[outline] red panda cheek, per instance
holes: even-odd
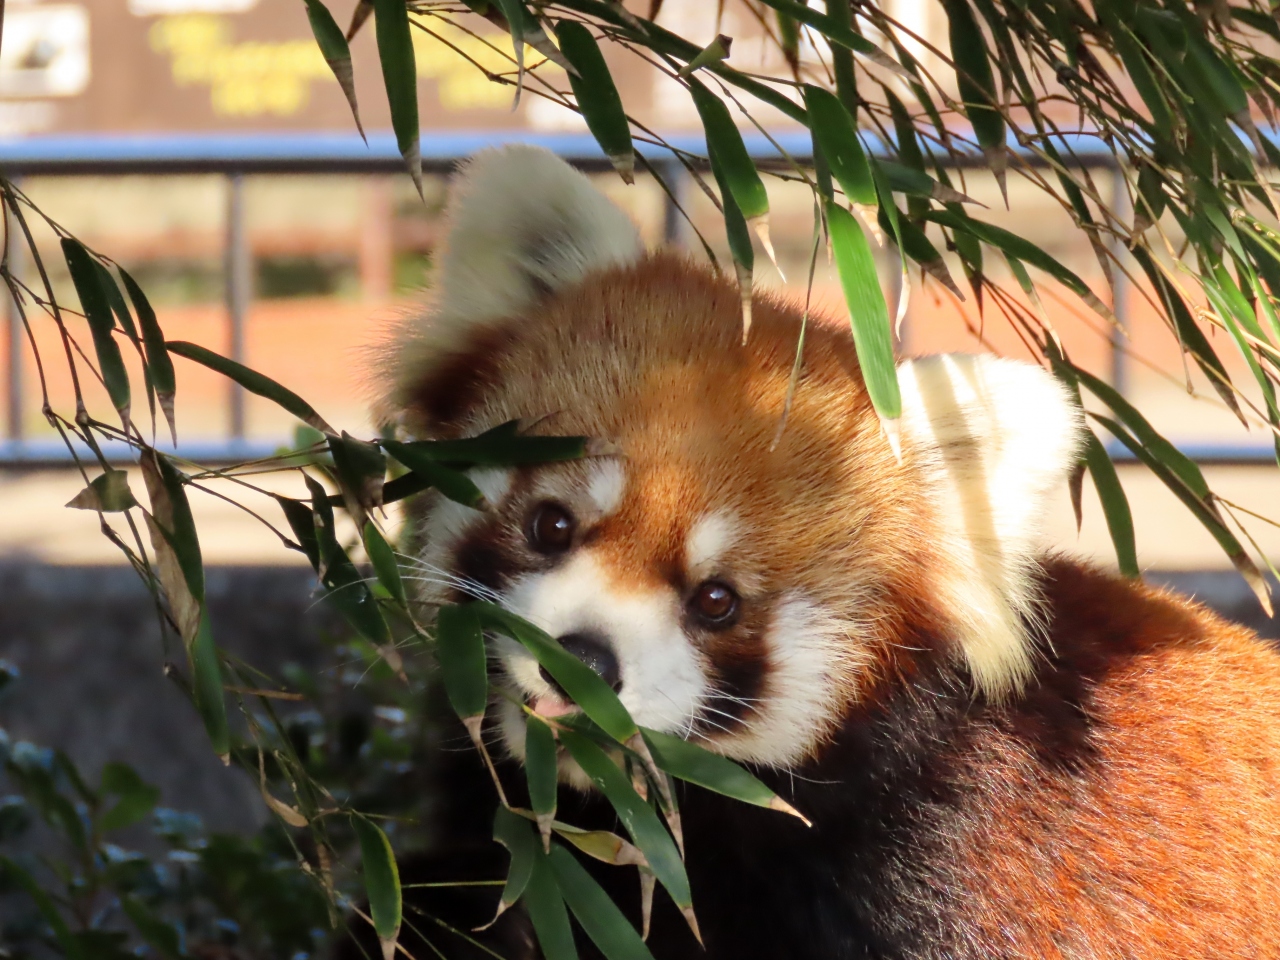
[[[751,725],[752,718],[759,712],[770,670],[769,651],[765,633],[768,621],[767,611],[747,608],[741,620],[731,629],[720,633],[706,633],[701,643],[707,659],[709,689],[703,718],[707,733],[723,732],[726,727],[731,732]]]

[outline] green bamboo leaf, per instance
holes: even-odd
[[[101,788],[103,793],[118,798],[117,802],[97,819],[97,828],[101,834],[131,826],[148,816],[160,800],[160,789],[144,782],[132,768],[123,763],[111,762],[104,766],[101,776]]]
[[[592,453],[592,445],[585,436],[538,436],[517,433],[520,421],[513,420],[502,424],[474,437],[452,440],[433,440],[402,443],[398,448],[422,458],[457,468],[476,466],[515,466],[577,459]]]
[[[1179,476],[1184,483],[1199,497],[1205,498],[1210,495],[1209,487],[1199,467],[1159,433],[1142,414],[1110,385],[1077,366],[1070,365],[1071,371],[1081,384],[1111,409],[1134,434],[1142,444]]]
[[[857,112],[860,101],[857,89],[857,80],[852,50],[839,44],[830,44],[832,63],[832,73],[835,83],[836,96],[856,122]],[[831,4],[827,9],[828,23],[832,33],[841,33],[862,38],[856,31],[852,15],[852,4]],[[808,125],[812,131],[816,130],[816,125],[811,120]]]
[[[943,0],[948,19],[951,51],[956,68],[958,88],[964,109],[991,170],[1004,192],[1007,161],[1004,120],[998,109],[998,100],[986,41],[967,0]]]
[[[616,834],[605,830],[586,831],[558,821],[552,821],[552,828],[556,834],[587,855],[611,865],[630,865],[648,868],[647,861],[637,847]]]
[[[499,806],[496,812],[494,827],[494,839],[507,849],[511,857],[508,872],[495,919],[517,902],[528,886],[538,854],[537,844],[534,838],[531,824],[525,819],[513,813],[507,807]]]
[[[62,250],[91,332],[100,369],[108,394],[124,425],[128,430],[131,399],[129,379],[119,347],[112,334],[116,322],[98,269],[102,267],[79,242],[67,236],[61,239]]]
[[[583,929],[605,957],[611,960],[653,960],[652,955],[638,933],[609,896],[565,847],[557,845],[551,849],[548,858],[562,895]]]
[[[373,0],[376,39],[391,116],[398,147],[419,195],[423,196],[420,144],[416,66],[407,7],[404,0]]]
[[[800,71],[800,31],[798,22],[792,16],[780,11],[775,11],[780,48],[795,79],[799,81]]]
[[[402,605],[407,605],[407,596],[394,550],[373,522],[369,521],[365,526],[363,533],[364,546],[379,582],[396,601]]]
[[[858,136],[853,118],[837,98],[827,90],[806,83],[804,87],[804,100],[810,115],[812,130],[832,175],[850,201],[868,207],[875,207],[877,203],[877,192],[870,164]]]
[[[883,52],[877,45],[854,31],[847,18],[838,20],[830,14],[824,14],[796,0],[762,0],[765,5],[792,18],[796,21],[811,27],[833,44],[860,54],[878,65],[899,75],[908,76],[903,66]]]
[[[484,601],[475,601],[468,605],[476,610],[485,629],[503,634],[525,646],[587,716],[609,736],[624,744],[638,733],[638,729],[612,688],[593,670],[576,657],[564,650],[556,640],[538,628],[498,606]]]
[[[120,512],[136,507],[138,503],[129,488],[127,475],[125,471],[110,469],[93,480],[65,506],[70,508],[108,512]]]
[[[325,489],[310,476],[305,476],[306,482],[312,497],[312,515],[318,573],[326,597],[356,631],[381,649],[391,642],[390,631],[374,597],[363,577],[337,538],[334,515]],[[286,517],[291,511],[286,507]],[[295,519],[290,516],[291,526]]]
[[[176,446],[177,440],[174,405],[176,389],[176,382],[172,361],[167,350],[164,336],[158,324],[154,310],[140,287],[126,270],[118,268],[123,284],[137,314],[145,351],[147,367],[159,404],[169,426],[172,439]]]
[[[535,931],[544,960],[577,960],[577,953],[567,909],[554,872],[546,855],[537,851],[534,860],[532,874],[524,895],[524,903]]]
[[[729,190],[747,222],[767,242],[767,218],[769,210],[767,192],[739,131],[723,101],[704,86],[697,78],[690,77],[689,87],[703,126],[709,150],[713,152]]]
[[[70,960],[87,960],[79,942],[72,934],[66,922],[52,899],[28,871],[10,858],[0,855],[0,880],[4,880],[6,886],[15,885],[20,888],[32,899],[42,917],[52,930],[62,955]]]
[[[747,221],[734,198],[715,151],[708,142],[712,172],[720,192],[727,239],[739,284],[743,316],[743,343],[747,340],[751,328],[753,285],[754,253]]]
[[[203,563],[195,522],[185,490],[186,478],[165,455],[153,450],[139,458],[154,517],[170,542],[184,583],[197,604],[203,605],[205,597]]]
[[[319,546],[316,534],[315,520],[311,507],[299,501],[280,495],[274,495],[282,509],[301,550],[307,557],[313,568],[319,572],[321,562]]]
[[[352,111],[353,118],[361,137],[367,141],[360,118],[355,87],[352,60],[347,38],[322,0],[305,0],[308,18],[313,34],[319,48],[340,86]]]
[[[139,342],[139,336],[131,314],[115,280],[109,269],[98,259],[90,257],[89,261],[98,277],[99,285],[116,320],[128,338],[135,343]]]
[[[436,626],[437,652],[447,696],[457,715],[464,720],[483,716],[487,705],[488,691],[486,651],[480,621],[472,605],[446,605],[439,608]]]
[[[1115,17],[1106,18],[1107,7],[1103,5],[1099,7],[1109,23],[1109,34],[1115,46],[1125,70],[1152,118],[1151,127],[1163,142],[1172,140],[1174,120],[1169,103],[1149,65],[1140,45],[1133,37],[1128,26]]]
[[[1115,549],[1118,567],[1122,575],[1136,579],[1141,575],[1137,560],[1133,520],[1127,497],[1121,485],[1115,468],[1105,448],[1092,431],[1086,431],[1085,461],[1099,498],[1111,539]]]
[[[145,942],[155,949],[166,960],[178,960],[186,955],[182,948],[181,939],[177,929],[152,912],[142,901],[131,895],[127,895],[120,898],[121,907]]]
[[[681,738],[641,727],[641,733],[652,754],[654,761],[659,768],[678,778],[740,801],[790,814],[808,822],[801,814],[752,774],[735,762]]]
[[[922,172],[907,166],[889,160],[879,159],[878,163],[893,191],[912,197],[928,198],[947,203],[960,203],[977,204],[977,201],[947,184],[933,178]]]
[[[873,404],[882,419],[895,422],[901,414],[901,401],[894,358],[888,309],[879,282],[874,255],[862,230],[850,212],[835,203],[826,203],[826,211],[831,245],[849,313],[855,346],[864,381]]]
[[[531,804],[537,818],[545,849],[549,849],[551,823],[554,819],[557,805],[558,779],[557,750],[555,735],[549,726],[536,716],[527,716],[526,722],[525,757],[524,762]]]
[[[360,845],[365,888],[373,925],[381,943],[384,960],[389,960],[393,957],[402,919],[402,901],[400,881],[395,857],[387,836],[376,824],[360,815],[353,815],[352,824]]]
[[[561,51],[577,72],[569,74],[570,83],[576,100],[589,129],[623,180],[629,184],[634,182],[634,151],[627,117],[621,99],[606,62],[595,39],[587,27],[577,21],[561,20],[555,28]]]
[[[1108,320],[1114,322],[1115,318],[1110,309],[1098,298],[1081,278],[1035,244],[1004,229],[957,212],[953,209],[930,211],[926,219],[961,233],[965,233],[1000,250],[1006,254],[1048,273],[1073,291],[1093,309]]]
[[[192,674],[192,685],[197,709],[201,716],[215,752],[225,763],[229,763],[230,751],[230,740],[225,705],[224,688],[219,655],[213,636],[207,606],[202,606],[198,631],[190,646],[189,656]]]
[[[396,441],[381,441],[382,448],[400,463],[448,498],[462,504],[478,509],[485,509],[487,505],[481,492],[471,479],[461,472],[443,466],[424,447]]]
[[[306,401],[277,382],[237,362],[198,345],[183,341],[168,341],[166,345],[168,352],[191,360],[224,375],[249,391],[272,401],[305,423],[327,434],[337,433]]]
[[[1185,505],[1217,541],[1254,593],[1267,615],[1272,616],[1273,610],[1266,581],[1239,541],[1220,518],[1215,508],[1189,488],[1180,476],[1119,424],[1105,417],[1093,414],[1093,418],[1104,426],[1142,461]]]
[[[679,852],[671,835],[662,824],[652,807],[639,796],[625,774],[596,743],[579,733],[569,730],[560,730],[560,740],[587,776],[611,803],[632,840],[645,856],[652,870],[683,912],[691,908],[691,895],[687,877]]]
[[[364,512],[382,504],[382,494],[386,473],[386,459],[377,443],[358,440],[343,430],[341,436],[331,435],[327,438],[335,469],[348,510],[359,524]]]
[[[897,225],[901,250],[923,270],[954,293],[959,299],[964,300],[964,295],[956,284],[946,265],[945,260],[921,228],[899,211]],[[890,204],[886,203],[881,205],[879,213],[879,220],[882,230],[887,234],[894,233],[894,224],[890,221],[887,210]]]

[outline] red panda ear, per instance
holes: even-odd
[[[387,350],[387,361],[394,384],[389,406],[400,409],[439,358],[464,351],[489,324],[519,316],[544,295],[577,283],[594,270],[637,261],[645,251],[638,232],[625,213],[598,191],[585,176],[545,149],[521,145],[480,152],[463,167],[452,184],[444,249],[434,279],[434,294],[429,314],[406,320]]]
[[[923,471],[943,525],[941,543],[950,563],[942,582],[948,608],[955,612],[960,646],[977,685],[986,695],[998,698],[1018,689],[1031,671],[1031,647],[1026,624],[1037,621],[1033,576],[1041,520],[1052,489],[1067,478],[1081,450],[1083,420],[1078,405],[1052,376],[1035,365],[995,357],[952,354],[903,363],[898,370],[903,397],[904,456]]]

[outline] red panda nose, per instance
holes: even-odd
[[[619,691],[622,685],[619,662],[608,641],[597,632],[581,631],[560,636],[558,641],[564,649],[575,656],[599,675],[615,692]],[[540,675],[567,700],[569,699],[560,686],[543,667]]]

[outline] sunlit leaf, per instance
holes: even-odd
[[[1007,161],[1005,141],[1005,122],[998,109],[998,101],[986,40],[974,17],[968,0],[943,0],[948,19],[951,52],[955,65],[960,96],[964,109],[993,174],[1004,192]]]
[[[1118,568],[1124,576],[1135,578],[1141,576],[1137,560],[1133,520],[1127,497],[1121,485],[1115,468],[1105,448],[1092,431],[1087,431],[1085,454],[1086,463],[1100,501],[1110,536],[1116,552]]]
[[[836,97],[828,91],[807,83],[803,89],[813,131],[829,169],[849,200],[866,207],[875,207],[877,203],[877,192],[868,158],[859,139],[853,118]]]
[[[772,257],[768,231],[768,216],[769,208],[767,192],[739,131],[723,101],[694,77],[688,79],[690,91],[699,114],[714,164],[747,223],[759,236]]]
[[[576,70],[569,75],[570,84],[587,126],[623,180],[629,184],[633,182],[635,161],[629,124],[621,99],[606,62],[591,32],[580,22],[562,19],[555,28],[561,51]]]
[[[63,253],[90,329],[101,374],[112,402],[121,417],[124,426],[128,429],[131,401],[130,383],[121,353],[112,333],[115,321],[99,271],[101,267],[78,241],[65,236],[61,241]]]
[[[166,345],[169,353],[185,357],[226,376],[249,391],[272,401],[307,424],[327,434],[336,433],[306,401],[277,382],[237,362],[198,345],[183,341],[169,341]]]
[[[404,0],[373,0],[377,46],[397,145],[418,193],[422,195],[422,182],[416,66],[407,8]]]

